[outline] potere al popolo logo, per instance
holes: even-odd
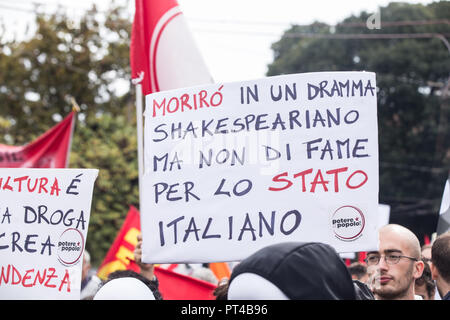
[[[358,208],[354,206],[347,205],[339,208],[333,213],[332,220],[332,228],[336,237],[343,241],[353,241],[357,239],[361,236],[365,226],[365,220],[363,212]]]
[[[61,235],[58,241],[57,251],[58,255],[58,261],[65,266],[73,266],[79,261],[82,256],[84,245],[84,238],[82,234],[78,229],[74,228],[69,228],[64,231]]]

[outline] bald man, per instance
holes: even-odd
[[[373,292],[377,300],[414,300],[415,296],[414,289],[415,279],[420,278],[424,268],[424,264],[421,260],[421,252],[420,243],[416,236],[408,229],[402,226],[394,224],[389,224],[379,229],[379,251],[369,252],[366,260],[371,277],[370,284]]]

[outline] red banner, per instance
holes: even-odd
[[[142,78],[142,91],[144,95],[154,92],[213,82],[212,79],[192,36],[188,30],[188,26],[176,0],[161,0],[155,1],[135,0],[135,14],[132,29],[130,49],[130,62],[132,73],[132,79]]]
[[[130,259],[134,261],[134,256],[133,252],[137,242],[137,235],[140,234],[140,222],[139,211],[134,206],[130,206],[130,208],[126,218],[120,230],[105,257],[98,270],[97,274],[101,279],[105,280],[111,272],[118,270],[132,270],[140,273],[140,268],[134,263],[130,263]]]
[[[215,298],[213,292],[217,286],[211,283],[194,278],[159,267],[155,267],[155,274],[159,282],[159,288],[164,300],[214,300]]]
[[[49,130],[32,142],[24,146],[12,146],[0,144],[0,168],[63,168],[67,167],[70,149],[74,118],[73,110],[69,115],[58,124]]]
[[[140,267],[135,263],[131,262],[134,258],[133,252],[137,242],[137,235],[140,234],[140,221],[139,212],[134,206],[130,206],[129,211],[121,229],[115,239],[98,270],[97,274],[101,279],[105,280],[111,272],[118,270],[132,270],[140,273]],[[165,300],[182,300],[186,299],[193,300],[209,300],[214,299],[213,292],[216,286],[208,282],[187,276],[161,267],[155,266],[155,274],[159,281],[159,289],[162,295]]]

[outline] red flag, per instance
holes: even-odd
[[[74,118],[73,110],[69,115],[58,124],[49,130],[32,142],[24,146],[11,146],[0,144],[0,168],[63,168],[67,167],[70,149]]]
[[[137,242],[137,235],[140,234],[140,222],[139,211],[134,206],[130,206],[130,208],[126,218],[121,228],[98,270],[97,274],[101,279],[105,280],[111,272],[118,270],[132,270],[140,273],[140,269],[138,265],[134,263],[130,263],[129,259],[133,260],[134,256],[133,252]]]
[[[178,264],[171,264],[165,269],[172,271],[178,267]]]
[[[211,283],[184,275],[179,273],[159,267],[155,267],[155,274],[159,282],[159,288],[164,300],[214,300],[215,298],[213,292],[217,286]]]
[[[135,0],[135,15],[132,28],[130,51],[130,61],[133,79],[143,77],[142,88],[144,95],[155,92],[213,82],[212,79],[190,32],[188,26],[176,0]]]

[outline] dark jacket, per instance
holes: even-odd
[[[359,300],[375,300],[375,298],[372,292],[368,286],[362,282],[358,280],[353,280],[354,288],[355,286],[356,299]]]
[[[313,300],[356,300],[354,285],[346,266],[338,254],[331,246],[321,243],[310,243],[286,242],[265,247],[244,260],[234,268],[230,280],[230,285],[239,274],[248,273],[256,274],[264,278],[272,283],[280,289],[289,299],[294,300],[312,299]]]

